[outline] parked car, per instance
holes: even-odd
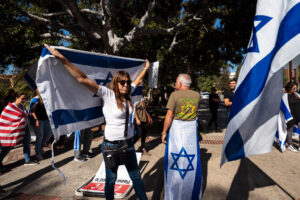
[[[204,99],[209,99],[209,94],[211,93],[207,92],[200,92],[201,98]]]

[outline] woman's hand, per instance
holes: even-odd
[[[139,75],[133,82],[134,85],[137,86],[142,83],[144,77],[150,66],[150,64],[148,60],[146,59],[144,66],[144,69]]]
[[[150,66],[150,62],[146,59],[144,68],[148,70]]]
[[[140,126],[141,125],[141,121],[138,119],[136,119],[136,124]]]
[[[60,58],[64,58],[64,56],[58,51],[54,48],[50,48],[49,45],[45,44],[44,45],[49,51],[53,56]]]
[[[61,61],[61,62],[69,72],[77,81],[79,83],[86,86],[90,90],[95,94],[97,93],[100,86],[94,81],[93,80],[88,78],[81,70],[74,65],[58,51],[54,48],[51,48],[46,44],[43,45],[48,49],[50,53]]]

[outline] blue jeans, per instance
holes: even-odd
[[[83,154],[87,154],[89,152],[93,138],[93,134],[90,128],[89,128],[78,131],[75,131],[74,146],[74,151],[77,151]],[[83,144],[83,149],[81,152],[81,144]]]
[[[130,140],[127,141],[130,151],[129,150],[129,155],[130,159],[127,160],[129,161],[125,163],[125,166],[133,183],[133,186],[136,193],[140,200],[145,200],[147,199],[143,182],[141,178],[141,176],[137,161],[135,150],[133,144],[134,143]],[[105,196],[107,200],[113,200],[114,198],[114,187],[117,177],[118,166],[114,168],[110,169],[106,168],[106,173],[105,192]],[[102,147],[102,153],[103,151],[103,145],[110,146],[115,146],[119,144],[114,144],[107,142],[103,142]]]
[[[1,147],[0,145],[0,165],[2,165],[2,162],[4,158],[10,151],[13,147],[9,146],[7,146]]]
[[[25,134],[23,140],[23,150],[25,161],[25,162],[29,162],[30,160],[30,147],[31,137],[30,132],[28,126],[25,131]]]
[[[26,162],[30,161],[30,147],[31,137],[30,132],[28,127],[26,127],[25,132],[25,134],[23,140],[23,150],[25,161]],[[1,147],[0,145],[0,165],[1,165],[4,158],[10,151],[10,150],[14,148],[10,146],[8,147]]]
[[[52,135],[52,131],[49,120],[39,120],[39,127],[35,127],[36,138],[35,145],[35,151],[36,155],[38,155],[42,154],[42,145],[46,143]]]

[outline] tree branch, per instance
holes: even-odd
[[[98,33],[100,32],[97,27],[85,18],[81,13],[77,6],[75,1],[73,0],[58,0],[58,2],[65,6],[67,11],[71,16],[77,20],[79,26],[83,28],[86,32],[94,36],[96,40],[97,39],[101,39],[101,35]]]
[[[102,17],[104,15],[103,12],[99,11],[91,10],[92,9],[88,9],[84,8],[86,9],[81,9],[80,12],[90,14],[97,16],[101,16]],[[66,15],[69,13],[65,11],[61,11],[63,12],[51,13],[42,13],[41,15],[44,17],[53,17]]]
[[[95,40],[97,39],[93,38],[95,37],[83,36],[79,31],[78,33],[78,28],[74,27],[67,26],[61,23],[54,23],[53,21],[40,17],[28,12],[20,11],[25,15],[36,21],[37,21],[37,23],[49,25],[53,27],[54,28],[59,29],[63,29],[68,31],[74,36],[81,39],[90,41],[92,40],[96,43],[100,42]],[[49,39],[49,35],[44,35],[45,38],[47,36]],[[43,35],[40,36],[43,37]],[[67,39],[69,38],[64,38]],[[56,36],[58,36],[57,34]],[[71,37],[70,38],[71,40]],[[74,41],[74,38],[73,39]]]
[[[56,37],[68,40],[70,40],[73,38],[71,37],[60,33],[54,32],[50,33],[45,33],[40,35],[40,37],[45,38],[51,38]]]
[[[130,42],[135,38],[139,31],[143,29],[149,22],[151,19],[151,15],[154,9],[156,4],[156,0],[154,0],[149,3],[147,11],[145,13],[138,24],[128,33],[123,37],[126,39],[126,42]]]
[[[171,44],[168,50],[171,51],[172,51],[175,46],[183,41],[184,40],[178,41],[177,42],[177,37],[179,33],[178,31],[177,31],[174,36]]]

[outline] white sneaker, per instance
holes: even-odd
[[[298,151],[294,146],[290,145],[289,145],[287,149],[294,152],[298,152]]]
[[[298,148],[298,151],[300,151],[300,145]]]

